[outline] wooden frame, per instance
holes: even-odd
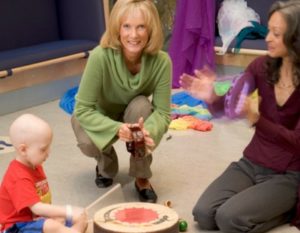
[[[263,50],[251,49],[245,49],[241,48],[238,53],[235,53],[236,54],[240,54],[245,55],[243,54],[250,55],[257,55],[255,56],[265,55],[267,54],[267,50]],[[216,47],[218,46],[214,47],[215,52],[218,53],[221,51],[221,47]],[[229,52],[232,53],[234,53],[234,49],[233,47]]]
[[[239,53],[234,53],[233,49],[228,52],[224,54],[220,54],[221,47],[214,47],[215,52],[216,52],[215,56],[215,60],[216,64],[221,65],[229,65],[241,67],[246,67],[250,63],[256,58],[259,56],[268,54],[266,50],[245,49],[241,49],[240,48]]]
[[[29,70],[42,67],[51,65],[59,63],[65,62],[82,58],[88,57],[88,52],[83,52],[79,53],[53,59],[47,60],[45,61],[32,64],[18,67],[7,70],[4,70],[0,71],[0,79],[12,75]]]
[[[107,29],[108,26],[108,21],[110,9],[109,8],[109,0],[103,0],[103,5],[104,11],[105,23]]]
[[[22,70],[22,72],[14,73],[13,76],[9,76],[5,78],[0,79],[0,94],[13,91],[46,83],[55,81],[62,80],[69,77],[79,77],[82,73],[86,64],[87,60],[85,57],[80,59],[75,59],[62,62],[55,63],[37,67],[33,69]]]

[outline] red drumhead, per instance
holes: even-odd
[[[131,207],[123,209],[117,211],[115,214],[116,221],[117,220],[121,222],[125,222],[130,224],[139,223],[145,223],[153,221],[157,219],[158,219],[159,216],[157,212],[151,209],[142,207],[137,207],[139,208],[134,207]]]

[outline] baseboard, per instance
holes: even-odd
[[[222,76],[227,75],[225,76],[231,75],[235,75],[239,73],[244,71],[245,69],[245,67],[229,65],[218,65],[217,63],[216,68],[217,77],[218,76]]]
[[[31,107],[49,102],[55,100],[60,99],[65,92],[69,89],[79,84],[81,75],[75,75],[77,76],[72,76],[59,80],[52,81],[16,90],[3,93],[0,94],[0,115],[4,115]]]

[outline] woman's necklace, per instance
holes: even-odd
[[[287,84],[282,82],[278,82],[277,84],[278,88],[283,89],[290,89],[294,87],[294,84],[293,83]]]
[[[275,86],[275,95],[276,101],[279,106],[283,106],[295,90],[295,86],[292,84],[286,84],[282,82],[278,82]]]
[[[277,83],[277,87],[281,89],[291,89],[295,87],[293,81],[293,71],[291,66],[289,62],[287,63],[286,61],[286,65],[281,67],[280,70],[280,78]]]

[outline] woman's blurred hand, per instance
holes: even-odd
[[[214,82],[216,78],[216,74],[211,70],[207,67],[205,67],[201,70],[195,70],[195,74],[194,76],[184,73],[180,76],[180,80],[179,82],[182,88],[195,98],[203,100],[208,103],[213,103],[214,101],[217,97],[214,90]]]
[[[250,124],[251,125],[253,126],[259,119],[260,115],[259,109],[259,105],[261,101],[261,97],[257,96],[259,95],[252,94],[246,98],[243,110],[243,112],[245,115],[245,116]]]

